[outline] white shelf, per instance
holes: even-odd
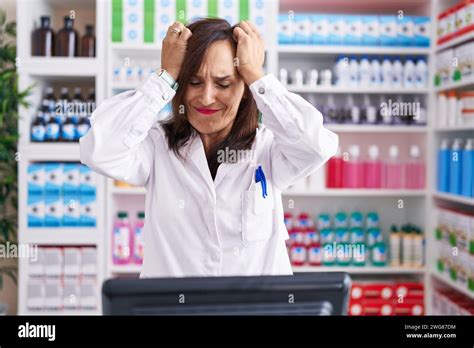
[[[430,271],[431,275],[445,284],[474,300],[474,292],[470,291],[467,287],[468,286],[465,287],[455,282],[447,276],[440,273],[434,270]]]
[[[80,146],[78,142],[74,143],[35,143],[19,144],[19,150],[21,154],[26,155],[29,159],[36,160],[42,160],[49,161],[47,160],[64,161],[80,161]]]
[[[441,44],[436,46],[435,50],[438,52],[446,49],[451,48],[460,44],[468,41],[472,39],[474,39],[474,31],[470,31],[460,36],[456,37]]]
[[[117,43],[109,43],[111,50],[120,51],[160,51],[162,48],[161,44],[152,43],[150,44],[137,44]]]
[[[143,187],[132,187],[128,188],[124,187],[119,187],[112,185],[111,188],[111,193],[113,194],[128,195],[142,195],[146,194],[146,189]]]
[[[474,86],[474,77],[473,77],[462,80],[454,82],[450,82],[448,83],[435,88],[435,92],[440,92],[458,89],[465,88],[470,86]]]
[[[438,132],[449,132],[468,131],[474,131],[474,126],[455,126],[453,127],[439,127],[435,128],[435,131]]]
[[[459,195],[452,194],[448,193],[435,192],[433,195],[436,199],[437,198],[453,202],[467,205],[472,206],[474,206],[474,198],[469,198]]]
[[[325,124],[326,128],[335,132],[356,133],[419,133],[423,133],[427,132],[428,128],[423,125],[413,125],[409,126],[397,125],[366,125],[344,124]]]
[[[296,190],[294,191],[284,191],[282,195],[289,196],[302,196],[315,197],[326,196],[345,197],[349,196],[354,197],[398,197],[424,197],[426,194],[426,190],[403,190],[405,189],[397,190],[373,189],[345,189],[327,189],[319,192],[303,191]]]
[[[345,45],[341,46],[335,45],[278,45],[278,53],[289,53],[296,54],[300,53],[307,54],[326,54],[330,55],[349,54],[356,54],[367,55],[371,54],[384,55],[428,55],[430,51],[429,47],[401,47],[379,46],[351,46]]]
[[[100,233],[98,229],[94,227],[37,227],[39,228],[31,227],[27,227],[20,236],[20,242],[29,244],[50,245],[97,245],[100,235]]]
[[[23,72],[36,76],[53,77],[58,77],[62,78],[67,77],[95,77],[99,71],[97,58],[75,57],[32,57],[22,62],[19,69]]]
[[[120,90],[130,90],[135,89],[141,84],[139,83],[121,83],[115,82],[111,85],[111,89]]]
[[[28,310],[24,313],[21,313],[21,315],[36,316],[63,316],[86,315],[102,315],[102,313],[97,309],[89,309],[91,310],[83,309],[73,310],[67,309],[69,310],[57,310],[59,311],[51,310]]]
[[[353,274],[378,274],[376,275],[384,274],[425,274],[425,268],[414,268],[392,267],[384,266],[386,267],[364,266],[359,267],[353,266],[344,267],[338,266],[293,266],[293,272],[345,272]]]
[[[114,274],[139,274],[141,271],[142,265],[133,264],[125,265],[117,265],[113,264],[110,268],[110,272]]]
[[[287,89],[291,92],[298,93],[320,93],[355,94],[425,94],[429,92],[427,88],[414,89],[402,88],[384,88],[378,87],[367,88],[357,87],[343,88],[336,86],[302,86],[286,85]]]

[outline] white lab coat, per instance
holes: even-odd
[[[208,167],[202,142],[198,134],[185,146],[186,160],[179,158],[168,148],[164,132],[157,120],[157,114],[173,97],[175,92],[154,73],[138,88],[114,96],[101,103],[91,117],[91,129],[80,141],[81,161],[100,174],[132,184],[146,187],[145,220],[144,230],[145,246],[141,277],[227,276],[234,275],[276,275],[293,274],[285,244],[288,234],[284,224],[281,191],[298,180],[316,171],[335,153],[338,146],[337,135],[323,127],[323,119],[319,111],[299,95],[288,92],[271,73],[250,84],[250,89],[263,116],[263,122],[258,131],[253,147],[256,160],[230,164],[220,164],[214,182]],[[262,165],[267,182],[267,197],[263,199],[261,183],[255,183],[255,168]]]

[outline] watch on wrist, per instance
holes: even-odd
[[[157,75],[161,77],[172,89],[176,91],[178,87],[178,84],[174,79],[166,70],[161,68],[157,71]]]

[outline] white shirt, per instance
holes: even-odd
[[[250,89],[262,114],[263,124],[259,128],[252,148],[255,152],[254,161],[244,161],[240,163],[224,163],[219,166],[214,182],[211,176],[200,136],[196,134],[185,147],[186,160],[179,158],[168,147],[164,132],[157,119],[159,111],[172,99],[176,92],[154,73],[139,88],[121,93],[106,100],[96,109],[91,118],[91,129],[80,141],[81,162],[103,175],[135,185],[146,187],[145,219],[145,248],[141,277],[227,276],[234,275],[278,275],[293,274],[285,244],[288,234],[284,223],[281,193],[283,189],[317,170],[336,153],[338,142],[337,135],[323,127],[323,118],[319,111],[299,95],[288,92],[273,74],[269,74],[250,84]],[[263,199],[261,183],[255,183],[255,169],[261,165],[267,181],[267,197]]]

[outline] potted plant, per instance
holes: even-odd
[[[18,91],[18,77],[16,69],[16,21],[7,22],[5,10],[0,9],[0,292],[3,288],[5,276],[10,277],[17,285],[17,260],[7,259],[5,251],[13,246],[17,248],[18,205],[17,184],[17,163],[18,155],[17,151],[18,131],[18,110],[19,104],[27,108],[30,104],[25,100],[32,90],[32,86],[23,91]],[[6,312],[6,305],[0,305],[0,311]]]

